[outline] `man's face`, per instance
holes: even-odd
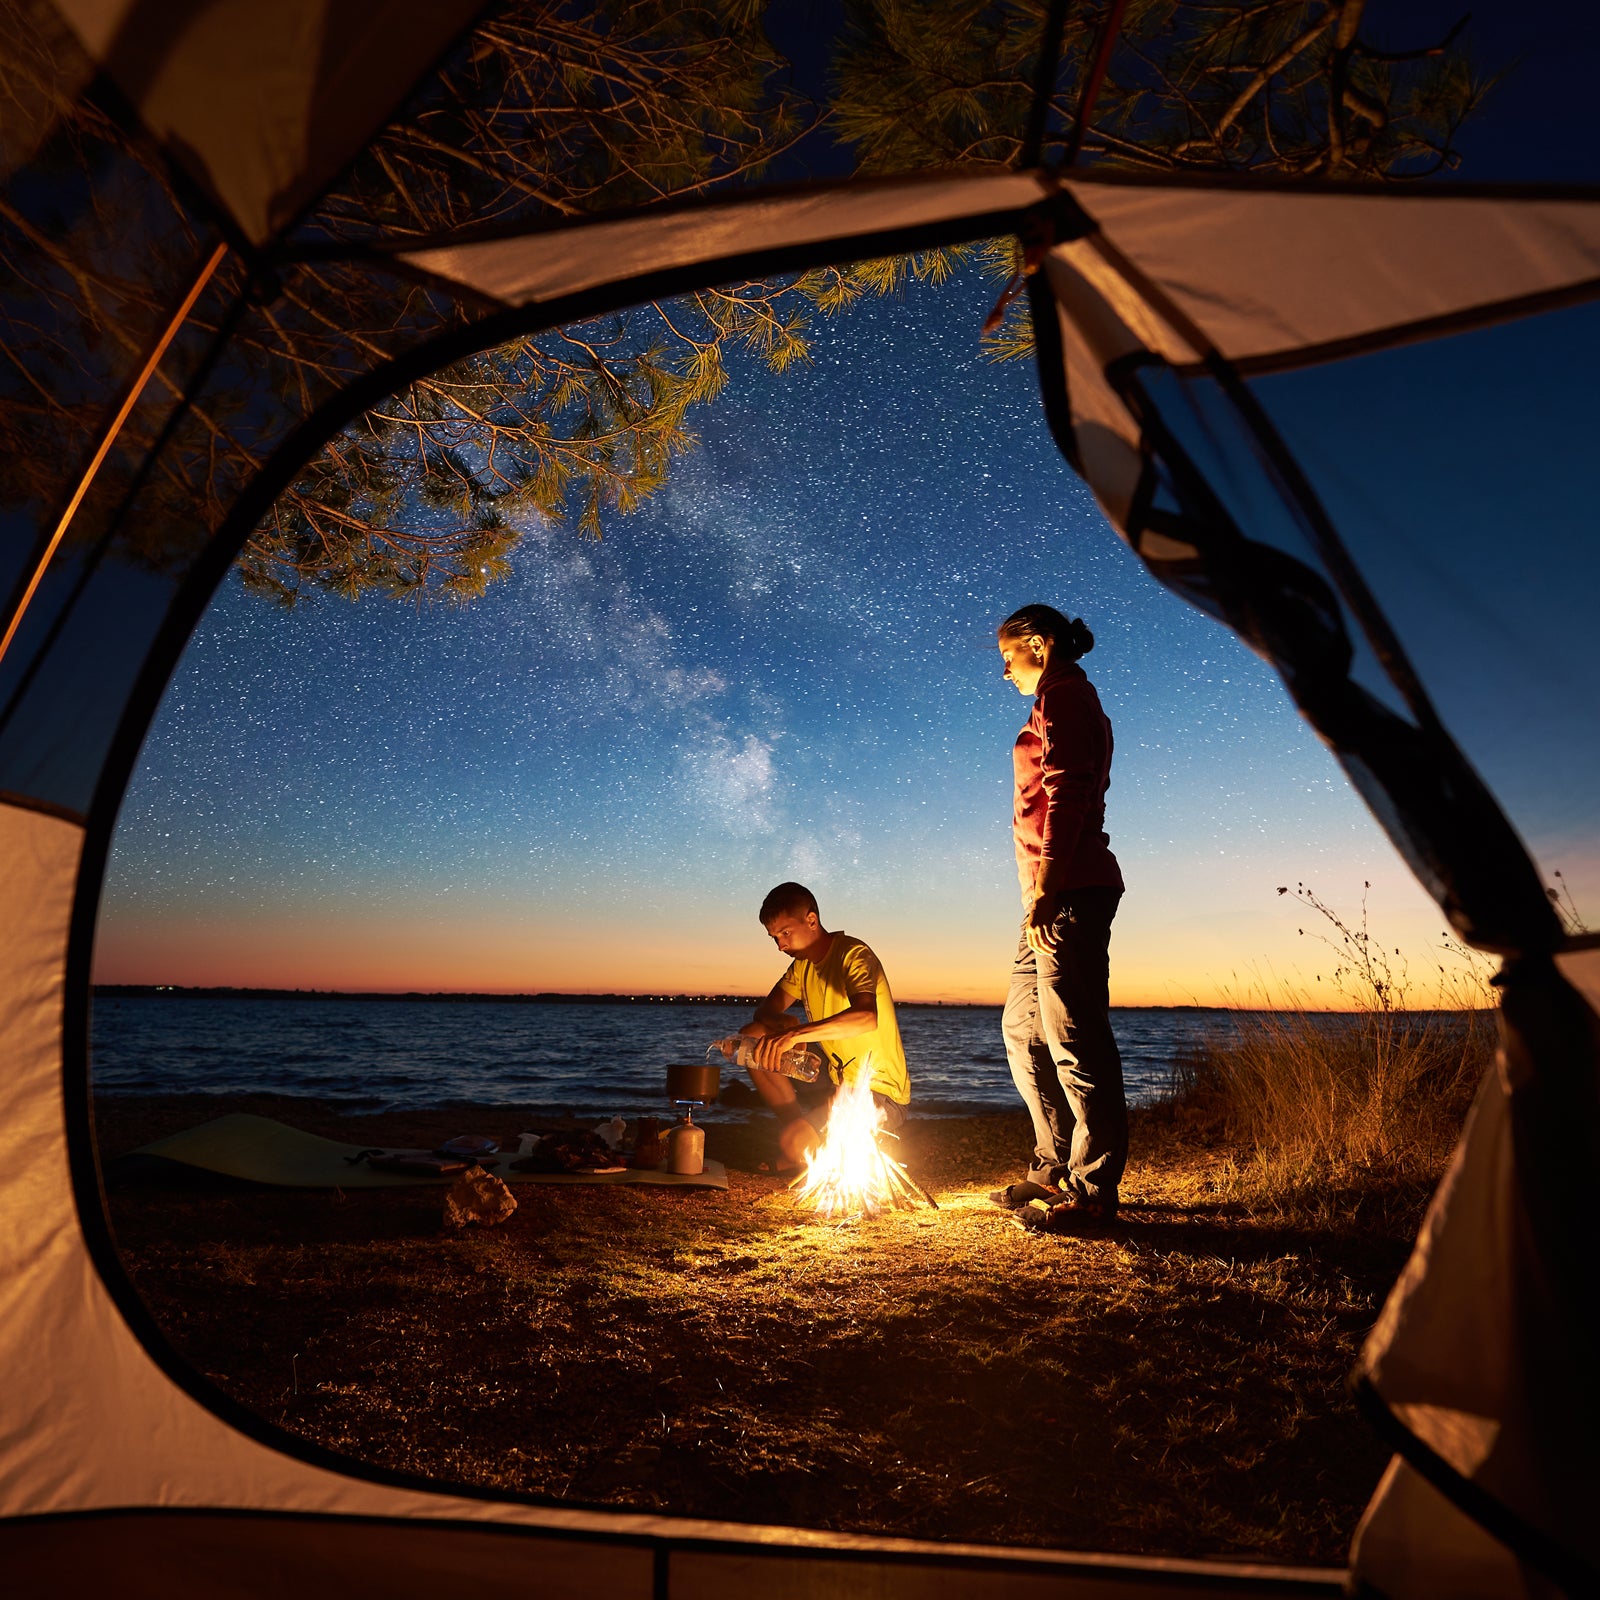
[[[817,914],[813,912],[783,911],[765,924],[766,930],[782,953],[791,957],[816,941],[820,926]]]

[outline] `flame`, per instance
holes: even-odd
[[[915,1207],[924,1193],[901,1164],[881,1148],[882,1125],[885,1116],[873,1098],[869,1060],[864,1060],[853,1078],[842,1085],[833,1101],[823,1143],[809,1158],[805,1172],[794,1182],[798,1202],[826,1218],[864,1214],[870,1216],[889,1208]]]

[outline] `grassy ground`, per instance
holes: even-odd
[[[1020,1114],[910,1123],[900,1153],[940,1206],[841,1227],[809,1221],[773,1174],[770,1124],[711,1126],[707,1151],[730,1166],[729,1191],[519,1187],[517,1215],[494,1231],[443,1234],[440,1189],[295,1193],[112,1161],[107,1181],[114,1224],[131,1278],[175,1345],[218,1386],[277,1425],[353,1457],[440,1478],[582,1503],[943,1539],[1337,1563],[1386,1457],[1343,1395],[1343,1379],[1408,1248],[1437,1161],[1335,1172],[1288,1202],[1260,1183],[1225,1119],[1206,1107],[1136,1113],[1123,1224],[1095,1240],[1029,1236],[983,1195],[1020,1174],[1030,1139]],[[158,1097],[101,1102],[101,1149],[107,1157],[229,1109],[255,1110],[348,1141],[419,1145],[465,1131],[512,1136],[526,1120],[514,1107],[351,1118],[314,1102]]]

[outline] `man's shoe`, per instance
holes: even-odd
[[[1116,1222],[1116,1204],[1099,1198],[1091,1198],[1073,1190],[1060,1202],[1045,1208],[1031,1205],[1022,1210],[1014,1220],[1026,1231],[1065,1235],[1088,1235],[1106,1232]]]

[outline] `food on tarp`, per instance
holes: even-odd
[[[512,1170],[548,1174],[609,1172],[626,1170],[620,1163],[617,1154],[602,1137],[589,1129],[546,1134],[534,1147],[530,1154],[511,1162]]]
[[[435,1148],[434,1154],[443,1157],[456,1159],[477,1160],[485,1156],[493,1155],[500,1150],[500,1141],[486,1136],[464,1135],[449,1139]]]
[[[638,1119],[635,1125],[635,1136],[634,1147],[628,1163],[632,1169],[649,1169],[660,1165],[666,1155],[663,1137],[663,1125],[658,1118],[645,1116]]]

